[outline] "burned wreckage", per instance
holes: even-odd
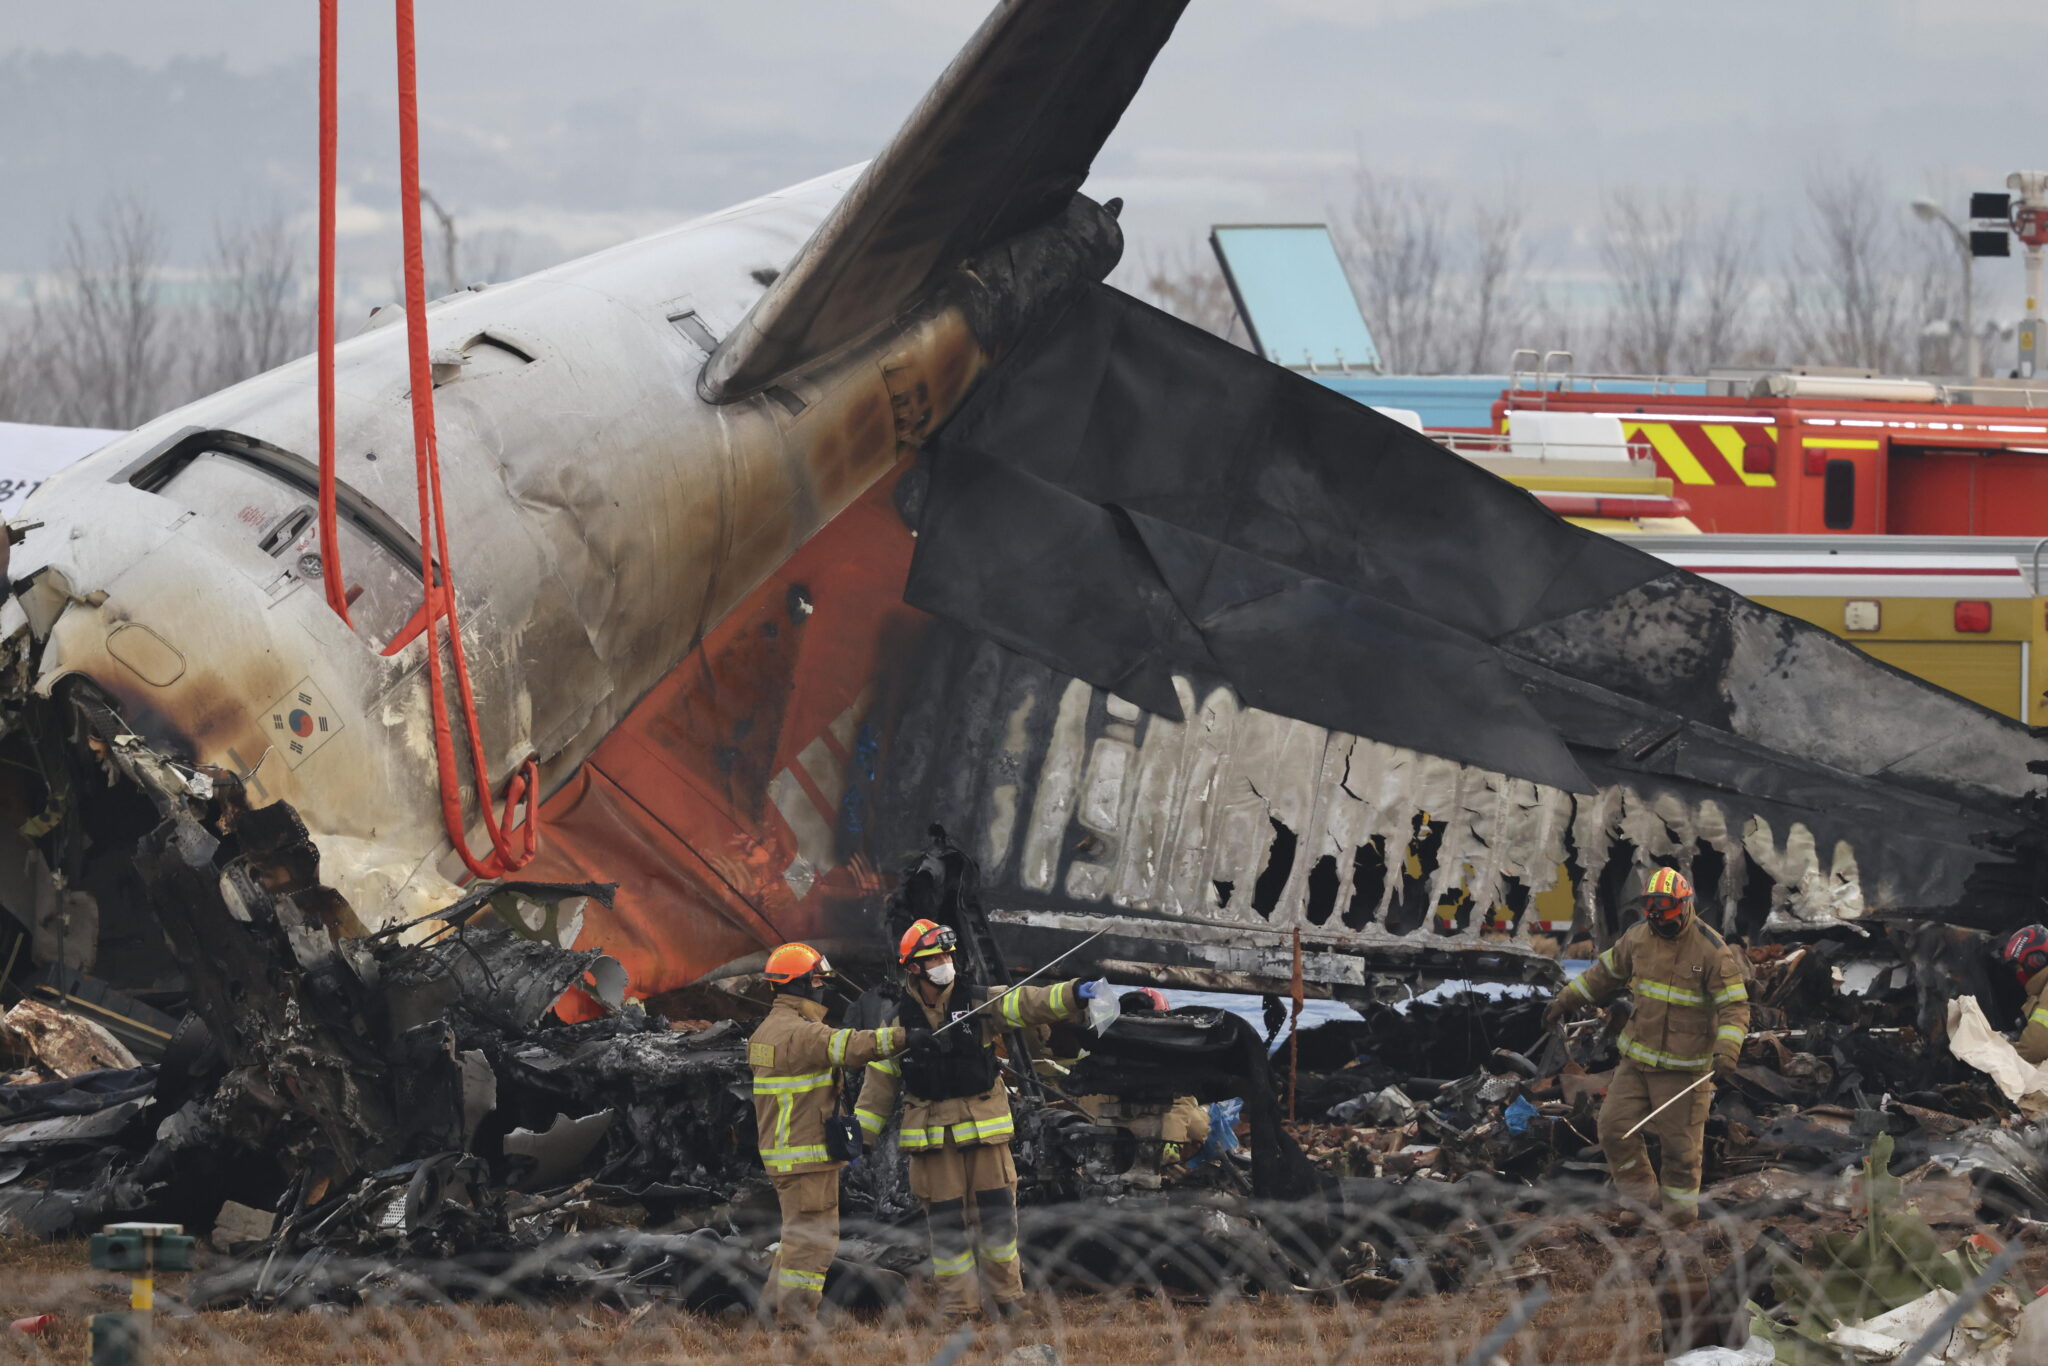
[[[0,956],[12,994],[106,1028],[142,1062],[0,1089],[0,1212],[43,1234],[147,1210],[206,1225],[225,1200],[264,1210],[271,1247],[498,1248],[613,1216],[737,1224],[749,1167],[740,1024],[766,947],[804,938],[870,982],[887,972],[886,899],[935,876],[951,905],[984,907],[983,972],[1022,973],[1100,932],[1078,960],[1123,982],[1261,993],[1303,989],[1356,1005],[1367,1021],[1304,1033],[1306,1118],[1400,1139],[1288,1135],[1260,1040],[1224,1011],[1134,1017],[1089,1047],[1094,1086],[1245,1101],[1256,1194],[1306,1195],[1314,1156],[1379,1181],[1471,1162],[1532,1176],[1578,1156],[1587,1118],[1514,1002],[1426,1008],[1484,1047],[1447,1058],[1393,999],[1445,979],[1555,984],[1562,974],[1533,908],[1604,944],[1637,877],[1659,863],[1688,869],[1708,918],[1819,993],[1769,1046],[1819,1062],[1754,1078],[1753,1145],[1776,1109],[1967,1085],[1921,1056],[1872,1058],[1871,1011],[1928,1045],[1941,1034],[1937,998],[1970,988],[2001,1009],[1971,936],[2033,918],[2043,883],[2037,736],[1700,578],[1581,529],[1416,433],[1103,285],[1121,250],[1116,209],[1077,190],[1184,3],[1006,0],[873,162],[518,281],[461,291],[423,306],[452,549],[423,556],[406,337],[381,313],[337,355],[338,539],[322,539],[312,361],[290,365],[153,421],[43,485],[12,528],[0,622]],[[1014,1056],[1021,1083],[1047,1092],[1028,1157],[1045,1196],[1099,1193],[1129,1156]],[[449,790],[424,592],[460,605],[483,790]],[[510,787],[538,852],[466,887]],[[887,874],[935,821],[957,838],[905,884]],[[1850,1003],[1833,996],[1831,962],[1888,984]],[[336,557],[351,613],[333,612],[318,587]],[[901,1211],[882,1171],[855,1198]],[[1503,1121],[1511,1091],[1541,1123]]]

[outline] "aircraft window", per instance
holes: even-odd
[[[1849,530],[1855,523],[1856,467],[1853,461],[1842,459],[1830,459],[1824,464],[1823,519],[1826,530]]]
[[[278,563],[280,574],[305,585],[300,591],[323,592],[315,484],[293,467],[296,459],[276,453],[213,447],[202,442],[179,448],[135,474],[132,484],[171,498],[197,513],[245,528],[255,546]],[[340,551],[352,622],[364,638],[381,646],[402,628],[417,610],[421,598],[418,561],[403,554],[390,527],[381,526],[352,499],[341,503],[338,520]]]

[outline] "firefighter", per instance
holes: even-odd
[[[900,1057],[869,1063],[855,1115],[869,1136],[880,1135],[901,1098],[900,1146],[908,1156],[910,1190],[924,1205],[942,1311],[950,1318],[966,1319],[979,1312],[984,1284],[1000,1317],[1025,1314],[1017,1240],[1016,1171],[1009,1147],[1015,1127],[995,1048],[1001,1032],[1081,1018],[1104,984],[1068,980],[1046,988],[1013,987],[955,1029],[935,1032],[990,998],[988,990],[956,982],[954,931],[922,918],[903,933],[897,950],[903,976],[899,1015],[936,1031]]]
[[[1734,950],[1696,915],[1692,886],[1679,871],[1662,867],[1653,873],[1639,902],[1643,918],[1562,991],[1546,1011],[1545,1025],[1554,1028],[1583,1005],[1599,1005],[1626,988],[1633,997],[1633,1012],[1617,1043],[1621,1056],[1597,1122],[1603,1148],[1617,1188],[1647,1204],[1656,1203],[1660,1182],[1651,1167],[1643,1132],[1627,1133],[1647,1116],[1708,1074],[1721,1081],[1734,1072],[1750,1018],[1745,968]],[[1705,1126],[1715,1085],[1700,1085],[1644,1126],[1659,1137],[1662,1200],[1671,1223],[1684,1226],[1697,1219]]]
[[[828,1150],[827,1122],[837,1108],[840,1067],[855,1068],[899,1053],[907,1042],[901,1026],[864,1031],[828,1027],[823,996],[834,972],[824,955],[805,943],[787,943],[770,952],[763,974],[775,993],[770,1013],[753,1032],[748,1046],[760,1157],[779,1198],[781,1237],[768,1284],[768,1303],[778,1322],[794,1327],[814,1321],[839,1238],[839,1173],[845,1158]]]
[[[1092,1094],[1076,1098],[1076,1103],[1095,1122],[1127,1129],[1140,1143],[1137,1159],[1126,1180],[1140,1188],[1158,1188],[1162,1169],[1184,1163],[1208,1140],[1211,1126],[1207,1109],[1192,1095],[1138,1098],[1108,1094]],[[1168,1011],[1170,1007],[1164,993],[1154,988],[1140,988],[1124,992],[1119,1000],[1122,1016]]]
[[[2037,924],[2018,929],[2006,942],[2000,954],[2001,960],[2012,970],[2027,995],[2021,1014],[2022,1029],[2017,1046],[2021,1058],[2032,1065],[2048,1061],[2048,999],[2043,998],[2048,992],[2048,927]]]

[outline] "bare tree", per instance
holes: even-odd
[[[1612,291],[1607,317],[1607,346],[1612,363],[1623,371],[1663,375],[1676,370],[1693,285],[1695,208],[1690,196],[1676,199],[1625,191],[1612,196],[1606,208],[1599,251]]]
[[[1693,373],[1705,373],[1716,365],[1745,363],[1766,359],[1752,349],[1749,330],[1750,305],[1757,291],[1756,238],[1751,219],[1739,205],[1730,205],[1718,216],[1701,224],[1697,246],[1697,281],[1694,306],[1687,332],[1688,359],[1683,367]]]
[[[439,252],[433,250],[433,229],[423,221],[422,244],[424,253],[423,285],[428,301],[451,295],[477,281],[501,280],[509,276],[516,245],[521,239],[518,232],[503,228],[462,236],[456,215],[446,209],[430,191],[421,188],[421,205],[439,228]],[[392,299],[402,301],[406,295],[402,261],[390,284]],[[488,253],[479,266],[479,244],[483,244]]]
[[[27,342],[29,374],[38,391],[31,409],[41,420],[99,427],[132,427],[159,413],[166,399],[173,367],[160,290],[163,257],[162,234],[153,213],[132,199],[107,200],[89,227],[75,217],[68,222],[61,245],[55,296],[34,302]]]
[[[1539,351],[1560,350],[1576,355],[1583,348],[1589,353],[1597,343],[1597,337],[1587,335],[1588,320],[1583,309],[1573,308],[1563,292],[1532,284],[1528,298],[1528,316],[1522,333]]]
[[[1804,355],[1822,363],[1899,372],[1910,367],[1919,326],[1909,307],[1901,256],[1900,219],[1876,174],[1866,168],[1814,175],[1808,183],[1809,237],[1794,253],[1781,292],[1781,327],[1786,336]]]
[[[35,372],[40,366],[34,353],[25,310],[0,310],[0,421],[29,421],[36,415]]]
[[[1501,363],[1506,342],[1522,342],[1534,313],[1527,288],[1525,255],[1521,235],[1526,213],[1521,193],[1511,191],[1490,202],[1476,204],[1473,211],[1471,263],[1463,281],[1460,315],[1463,336],[1457,347],[1467,372],[1482,373]]]
[[[310,350],[313,341],[312,310],[306,296],[295,239],[283,214],[277,211],[253,223],[236,226],[216,225],[207,283],[205,344],[193,351],[192,376],[194,393],[207,393],[269,370]]]
[[[1219,337],[1241,342],[1248,338],[1222,273],[1208,245],[1194,242],[1175,249],[1153,249],[1136,262],[1137,278],[1133,292],[1162,310]]]
[[[1361,171],[1352,205],[1346,212],[1331,214],[1338,249],[1357,290],[1384,367],[1389,373],[1422,373],[1442,368],[1451,339],[1452,284],[1447,245],[1448,204],[1433,188],[1416,184],[1402,185]]]
[[[1606,343],[1613,363],[1623,370],[1652,374],[1703,373],[1715,365],[1735,361],[1743,350],[1748,309],[1756,289],[1754,236],[1748,220],[1735,205],[1708,219],[1693,195],[1670,196],[1624,191],[1611,198],[1604,213],[1600,255],[1610,281],[1611,300],[1606,320]]]
[[[463,286],[459,271],[458,232],[455,217],[446,210],[430,191],[423,188],[419,191],[421,204],[433,214],[440,225],[442,236],[441,270],[443,278],[436,289],[432,270],[426,271],[427,291],[431,297],[451,293]]]

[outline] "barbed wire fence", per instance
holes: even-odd
[[[1806,1299],[1823,1291],[1840,1266],[1814,1257],[1834,1239],[1849,1247],[1882,1220],[1848,1175],[1778,1185],[1762,1213],[1719,1207],[1685,1230],[1595,1184],[1567,1181],[1527,1187],[1489,1179],[1340,1182],[1319,1200],[1259,1205],[1199,1192],[1143,1193],[1075,1204],[1027,1207],[1019,1219],[1031,1313],[955,1331],[933,1295],[923,1223],[848,1219],[819,1324],[808,1332],[775,1328],[759,1309],[776,1225],[730,1207],[711,1211],[691,1229],[606,1228],[567,1233],[515,1252],[437,1259],[397,1245],[371,1255],[277,1245],[235,1258],[217,1255],[159,1286],[154,1332],[157,1360],[426,1363],[460,1358],[522,1362],[800,1360],[839,1363],[958,1361],[1207,1363],[1290,1359],[1397,1366],[1554,1362],[1644,1364],[1717,1343],[1735,1360],[1770,1360],[1750,1334],[1753,1314],[1787,1320],[1770,1331],[1793,1331]],[[0,1360],[80,1359],[89,1315],[121,1307],[126,1282],[84,1266],[83,1244],[0,1244],[0,1310],[53,1316],[36,1330],[0,1333]],[[1967,1294],[1960,1316],[1994,1295],[2018,1303],[2006,1277],[2026,1246],[2015,1240],[1972,1259],[1945,1250],[1925,1274]]]

